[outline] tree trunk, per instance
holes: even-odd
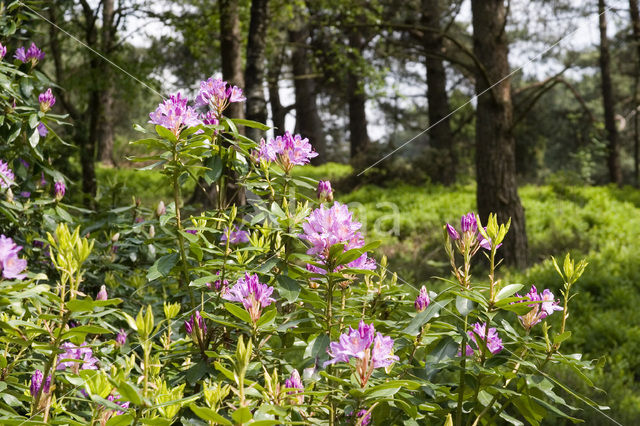
[[[510,130],[512,126],[513,112],[510,89],[510,80],[506,79],[496,84],[509,73],[508,52],[508,44],[505,31],[507,17],[503,0],[472,0],[472,9],[474,53],[481,66],[475,70],[477,100],[476,141],[477,205],[482,222],[486,223],[488,217],[491,212],[496,213],[499,222],[507,222],[511,217],[511,227],[501,251],[507,263],[521,267],[526,265],[528,246],[526,232],[524,211],[518,194],[515,167],[515,140]],[[495,83],[493,88],[486,93],[482,93]]]
[[[326,141],[323,126],[318,111],[315,87],[315,83],[310,73],[308,49],[307,41],[308,33],[308,29],[304,28],[299,30],[289,32],[289,39],[292,44],[291,63],[294,77],[296,122],[296,132],[301,134],[302,138],[307,137],[314,149],[319,155],[312,160],[312,164],[322,164],[327,161],[326,150]]]
[[[246,118],[250,120],[266,123],[267,117],[267,110],[263,84],[264,80],[265,56],[266,39],[268,22],[269,15],[268,10],[268,0],[252,0],[251,7],[251,12],[246,58],[245,76],[246,106]],[[246,128],[246,136],[253,140],[258,140],[263,136],[263,132],[257,129]]]
[[[238,8],[238,2],[234,0],[220,0],[219,4],[220,10],[220,26],[221,36],[220,45],[221,51],[222,73],[223,77],[229,84],[244,88],[244,76],[242,71],[241,38]],[[244,109],[242,103],[231,103],[226,112],[226,116],[234,118],[244,118]]]
[[[613,87],[611,79],[611,69],[610,58],[607,34],[606,5],[604,0],[598,0],[599,16],[600,42],[600,61],[602,88],[602,94],[604,113],[605,128],[608,140],[608,164],[610,181],[619,185],[622,183],[622,175],[619,156],[620,152],[617,130],[615,121],[614,100]]]
[[[429,125],[434,127],[429,130],[430,141],[434,149],[432,162],[434,166],[432,180],[445,185],[452,185],[455,181],[457,163],[449,117],[450,110],[446,88],[446,74],[443,62],[436,54],[442,54],[444,50],[442,37],[434,31],[425,30],[422,41],[424,49],[428,91],[427,92]],[[441,0],[422,0],[422,12],[421,23],[424,28],[440,29],[441,12],[439,4]]]
[[[634,170],[635,185],[640,187],[640,137],[638,129],[638,85],[640,77],[640,14],[637,0],[629,0],[630,15],[632,24],[633,37],[637,53],[634,86]]]
[[[287,110],[282,104],[279,94],[279,84],[282,62],[281,57],[278,58],[270,63],[268,70],[268,79],[269,101],[271,109],[272,118],[275,134],[284,133],[285,129],[285,121]]]
[[[367,127],[366,108],[366,95],[363,82],[354,67],[356,61],[354,60],[347,73],[347,97],[349,112],[350,154],[352,160],[365,153],[370,143]],[[363,36],[357,30],[351,30],[349,36],[349,43],[351,48],[360,54],[365,46],[365,41]]]
[[[113,117],[113,104],[114,100],[113,79],[113,75],[110,64],[103,62],[103,67],[100,84],[102,87],[100,95],[100,118],[98,124],[98,157],[99,161],[106,165],[115,166],[115,160],[113,152],[114,142]],[[112,48],[113,38],[114,0],[103,0],[102,21],[102,31],[101,49],[104,54],[108,55]]]

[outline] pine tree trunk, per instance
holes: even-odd
[[[219,4],[220,12],[220,26],[221,36],[220,45],[221,51],[222,73],[223,77],[229,84],[244,88],[244,78],[242,65],[240,24],[238,10],[238,2],[234,0],[220,0]],[[232,103],[226,111],[224,115],[234,118],[244,118],[244,105],[241,103]]]
[[[446,86],[447,80],[443,61],[436,54],[442,54],[444,49],[442,38],[437,32],[424,30],[422,43],[425,55],[425,61],[428,91],[427,90],[429,126],[436,124],[429,132],[430,142],[434,148],[433,153],[434,158],[430,160],[434,165],[432,181],[448,185],[455,183],[457,159],[448,115],[450,111]],[[423,27],[428,28],[439,29],[441,16],[440,5],[440,0],[422,0],[422,10],[421,23]]]
[[[634,165],[635,186],[640,186],[640,135],[638,129],[638,86],[640,78],[640,14],[637,0],[629,0],[630,15],[632,23],[633,38],[635,45],[637,54],[636,61],[634,91]]]
[[[245,74],[246,110],[246,118],[250,120],[266,123],[267,117],[267,111],[266,102],[264,94],[264,87],[265,51],[268,20],[268,0],[252,0],[251,5],[251,12],[249,32],[247,48]],[[253,140],[257,141],[263,136],[263,132],[257,129],[246,128],[246,136]]]
[[[478,211],[484,224],[491,212],[497,213],[498,221],[506,223],[511,217],[511,227],[501,251],[507,263],[521,267],[526,265],[528,246],[525,224],[524,210],[518,195],[515,166],[515,141],[511,132],[513,113],[509,79],[496,83],[509,74],[508,51],[508,43],[505,31],[507,17],[503,0],[472,0],[472,8],[474,53],[482,67],[475,70],[476,92],[479,95],[492,85],[497,84],[492,89],[478,97],[476,124],[476,153],[477,197]]]
[[[613,86],[611,79],[611,68],[609,46],[607,34],[606,5],[604,0],[598,0],[599,16],[600,42],[600,60],[602,91],[602,95],[604,111],[605,130],[606,130],[608,142],[608,164],[610,181],[619,185],[622,183],[622,175],[620,163],[620,150],[615,118]]]
[[[312,164],[321,164],[327,162],[326,149],[326,141],[323,126],[318,111],[315,87],[315,83],[311,74],[309,65],[310,61],[307,42],[308,32],[306,28],[289,32],[289,39],[292,44],[291,61],[292,69],[294,77],[296,121],[296,132],[307,138],[315,150],[319,155],[312,160]]]
[[[106,165],[114,166],[115,162],[113,152],[114,142],[113,119],[113,101],[114,103],[113,77],[110,64],[102,62],[103,70],[100,83],[102,87],[100,94],[100,115],[98,125],[98,157],[99,161]],[[101,40],[101,50],[104,54],[108,55],[112,48],[113,40],[113,36],[114,0],[103,0]]]
[[[370,141],[367,128],[366,107],[366,95],[363,82],[355,69],[351,66],[347,74],[347,88],[346,86],[349,115],[350,147],[351,160],[353,160],[362,155],[367,151]],[[356,30],[352,30],[349,35],[349,41],[350,47],[360,54],[364,48],[365,42],[364,37]]]
[[[275,134],[283,133],[285,128],[286,108],[282,105],[279,93],[279,82],[281,70],[281,60],[279,59],[270,63],[268,71],[268,79],[269,101],[274,129]]]

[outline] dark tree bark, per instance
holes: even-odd
[[[634,79],[634,162],[634,169],[635,185],[640,187],[640,136],[638,126],[638,88],[640,77],[640,14],[637,0],[629,0],[630,15],[632,23],[633,38],[635,45],[637,54],[636,61],[636,69]]]
[[[101,80],[102,89],[99,96],[100,100],[99,104],[101,109],[99,118],[97,135],[98,139],[98,158],[103,164],[113,166],[116,164],[113,152],[114,142],[113,117],[114,92],[113,81],[113,75],[110,64],[104,62],[100,65],[103,65]],[[102,5],[101,49],[106,56],[111,52],[115,30],[113,27],[114,21],[114,0],[103,0]]]
[[[238,2],[234,0],[220,0],[219,4],[220,12],[220,24],[221,38],[220,42],[222,66],[222,73],[223,77],[229,84],[244,88],[244,78],[242,66],[241,44],[241,38],[238,8]],[[232,103],[226,111],[224,115],[234,118],[244,118],[244,108],[242,103]]]
[[[347,73],[346,89],[349,114],[350,148],[350,154],[352,160],[365,153],[370,143],[367,127],[366,108],[366,95],[363,82],[360,76],[352,65]],[[360,55],[365,46],[365,37],[355,29],[349,32],[349,41],[350,47]]]
[[[267,117],[267,110],[263,84],[264,80],[265,56],[266,38],[269,14],[268,9],[268,0],[252,0],[251,7],[251,14],[247,48],[245,74],[246,108],[246,118],[250,120],[266,123]],[[246,128],[246,136],[253,140],[258,140],[264,135],[259,129]]]
[[[611,79],[611,69],[608,38],[607,36],[606,5],[605,0],[598,0],[599,16],[600,42],[600,54],[601,84],[604,113],[605,128],[608,140],[608,164],[610,181],[619,185],[622,183],[622,175],[620,163],[620,150],[615,118],[613,86]]]
[[[509,78],[497,83],[509,74],[508,51],[508,43],[505,31],[507,17],[504,0],[472,0],[472,9],[474,53],[480,64],[475,73],[477,94],[476,139],[477,204],[480,218],[485,224],[490,212],[496,213],[499,222],[507,222],[511,217],[511,227],[501,250],[506,262],[521,267],[526,265],[528,246],[525,224],[524,210],[518,195],[515,166],[515,140],[511,133],[513,114]],[[483,93],[494,84],[493,88]]]
[[[269,101],[271,109],[273,125],[276,133],[283,133],[285,128],[285,119],[288,109],[283,106],[279,94],[279,83],[281,72],[283,54],[282,53],[274,60],[272,60],[268,68],[268,79]]]
[[[430,126],[436,124],[429,132],[430,141],[435,149],[432,162],[435,166],[432,180],[449,186],[455,182],[456,173],[456,156],[449,118],[450,111],[446,86],[446,74],[443,62],[441,58],[444,53],[443,39],[437,32],[424,30],[422,43],[425,54],[425,63],[427,74],[427,83],[428,89],[427,93],[429,122]],[[421,25],[427,28],[439,29],[441,25],[441,19],[440,0],[422,0],[422,8]]]
[[[303,137],[308,138],[314,149],[319,155],[312,160],[312,164],[321,164],[327,162],[326,149],[326,141],[323,126],[318,111],[315,84],[309,67],[310,59],[308,53],[309,48],[307,42],[308,30],[304,28],[296,31],[289,31],[289,39],[292,44],[291,61],[292,69],[294,77],[296,122],[296,126],[295,131]]]

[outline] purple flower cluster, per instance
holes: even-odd
[[[446,225],[446,229],[450,239],[453,241],[461,240],[461,241],[470,243],[472,246],[477,240],[479,245],[479,246],[487,250],[491,250],[491,239],[485,239],[482,235],[478,233],[478,227],[475,213],[470,212],[461,217],[461,234],[453,226],[448,223]],[[497,248],[498,248],[503,244],[498,244]],[[461,235],[462,233],[462,241],[461,239]],[[484,229],[486,232],[486,227]]]
[[[1,60],[5,57],[7,50],[7,48],[0,43],[0,60]]]
[[[333,202],[333,192],[330,181],[319,181],[317,191],[317,195],[318,199],[321,203],[324,202]]]
[[[213,286],[217,291],[222,291],[224,294],[227,290],[228,286],[228,280],[224,279],[222,282],[219,278],[218,280],[214,281]],[[211,283],[206,283],[206,285],[209,289],[213,288]],[[221,275],[221,271],[216,271],[216,275],[219,276]]]
[[[518,317],[524,328],[528,330],[540,322],[555,311],[562,311],[563,309],[555,299],[553,294],[549,289],[545,289],[542,293],[538,293],[535,285],[532,285],[529,293],[523,296],[532,302],[537,302],[527,305],[532,308],[526,315]],[[524,297],[517,294],[516,292],[516,297]],[[525,303],[523,301],[514,303]]]
[[[257,274],[251,274],[245,273],[245,276],[238,279],[237,283],[222,296],[225,300],[242,303],[244,307],[249,313],[253,322],[257,322],[261,315],[262,309],[272,304],[276,300],[271,298],[274,288],[265,284],[260,283]]]
[[[2,272],[2,277],[6,279],[23,279],[27,276],[23,272],[27,266],[27,260],[18,258],[18,254],[22,247],[15,244],[15,242],[10,238],[0,234],[0,265]]]
[[[425,286],[422,286],[418,296],[417,297],[414,303],[415,309],[419,312],[423,311],[425,309],[429,306],[430,302],[430,300],[428,292]]]
[[[126,344],[127,334],[124,329],[121,328],[115,339],[118,346],[124,346],[125,342]]]
[[[361,409],[356,415],[356,416],[359,420],[360,418],[362,419],[358,421],[361,426],[366,426],[370,424],[371,420],[371,413],[366,409]]]
[[[246,100],[240,88],[236,86],[229,86],[226,81],[219,78],[211,78],[200,82],[200,89],[196,98],[196,106],[208,106],[212,114],[207,114],[202,118],[211,121],[205,124],[218,124],[219,120],[222,115],[223,111],[227,108],[230,103],[242,102]]]
[[[224,243],[229,239],[229,244],[238,244],[245,243],[249,242],[249,238],[250,236],[248,232],[241,229],[234,225],[232,231],[226,226],[221,237],[221,242]]]
[[[31,395],[35,398],[42,387],[42,393],[47,395],[50,391],[51,382],[52,378],[50,374],[43,383],[43,372],[39,370],[35,370],[31,377],[30,387],[30,391]]]
[[[7,188],[14,184],[15,176],[13,172],[9,167],[8,163],[6,163],[2,160],[0,160],[0,188]]]
[[[365,243],[362,235],[359,231],[362,225],[354,220],[346,205],[336,202],[330,209],[322,205],[311,213],[303,225],[304,234],[300,234],[301,238],[307,240],[311,245],[306,254],[318,256],[322,262],[326,263],[330,248],[336,244],[345,244],[345,251],[363,247]],[[371,270],[375,269],[375,261],[371,259],[365,253],[345,266],[350,268]],[[312,265],[307,265],[308,269],[319,274],[327,272]]]
[[[338,342],[331,342],[328,352],[332,359],[324,363],[324,366],[340,362],[348,363],[351,358],[356,358],[356,374],[359,379],[361,386],[364,387],[373,372],[374,368],[387,367],[399,360],[398,356],[393,355],[393,347],[394,341],[391,337],[383,336],[380,332],[376,332],[373,324],[367,325],[362,319],[357,329],[349,327],[349,331],[341,335]]]
[[[116,401],[122,397],[120,395],[116,393],[116,394],[109,395],[107,398],[108,401],[113,402],[124,410],[128,409],[130,405],[130,401],[122,402],[121,402]],[[115,412],[115,415],[120,415],[124,414],[124,411],[120,410],[119,410]]]
[[[493,354],[499,353],[504,348],[501,339],[498,335],[496,328],[489,328],[488,333],[486,330],[486,324],[479,322],[475,323],[472,331],[468,331],[469,338],[479,347],[477,343],[476,336],[480,336],[485,343],[488,350]],[[474,352],[473,348],[470,345],[466,345],[466,356],[472,356]]]
[[[63,198],[66,192],[66,187],[64,181],[56,181],[54,185],[54,191],[56,200],[59,201]]]
[[[304,401],[304,395],[301,395],[304,390],[304,386],[301,380],[301,378],[297,370],[295,369],[291,372],[290,378],[285,380],[285,388],[291,389],[295,389],[297,390],[288,391],[287,394],[290,395],[296,395],[292,399],[295,404],[302,404]]]
[[[193,314],[188,321],[185,321],[185,329],[188,334],[192,334],[195,328],[196,322],[198,327],[203,336],[207,334],[207,328],[204,319],[201,315],[199,311],[195,310],[195,320]]]
[[[56,99],[52,92],[51,88],[48,88],[45,92],[40,94],[38,98],[40,104],[40,108],[42,112],[46,112],[55,104],[56,100]]]
[[[159,104],[156,110],[149,114],[150,118],[150,123],[162,126],[171,131],[177,138],[184,128],[193,127],[202,124],[197,112],[193,107],[187,105],[188,99],[182,96],[180,92],[170,96],[170,98]]]
[[[43,51],[38,48],[35,43],[32,42],[31,46],[25,51],[25,47],[21,47],[16,50],[14,57],[24,63],[31,61],[32,66],[34,66],[43,59],[45,55]]]
[[[319,155],[313,149],[307,138],[302,138],[299,134],[293,135],[289,132],[285,132],[284,136],[278,136],[274,139],[270,139],[267,143],[264,139],[261,140],[259,149],[257,153],[258,158],[267,162],[277,162],[283,170],[288,173],[294,165],[303,165],[309,163],[310,159]]]
[[[62,370],[70,367],[77,373],[78,370],[97,370],[98,359],[94,357],[92,349],[83,342],[83,343],[78,346],[70,342],[65,342],[59,347],[66,351],[58,356],[59,362],[56,368],[58,370]]]

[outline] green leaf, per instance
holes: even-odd
[[[421,312],[417,313],[413,319],[410,323],[402,332],[402,333],[414,336],[418,334],[422,326],[426,323],[437,314],[438,314],[441,309],[449,303],[452,299],[450,298],[437,301],[431,303],[431,305]]]
[[[162,126],[156,124],[155,129],[156,131],[159,136],[165,139],[175,143],[177,140],[176,136],[169,130]]]
[[[460,314],[461,316],[465,316],[472,312],[474,307],[472,301],[466,298],[461,296],[457,296],[455,304],[456,304],[456,308]]]
[[[261,317],[260,317],[255,325],[259,328],[266,325],[270,324],[274,320],[277,315],[277,309],[274,308],[262,313]]]
[[[559,344],[570,338],[571,334],[571,331],[565,331],[564,333],[560,334],[556,334],[553,338],[554,344]]]
[[[279,284],[278,291],[279,295],[291,303],[297,300],[301,290],[300,284],[296,280],[284,275],[280,275],[276,278]]]
[[[121,381],[116,387],[123,400],[128,401],[138,406],[142,405],[142,399],[140,395],[140,390],[134,385],[125,381]]]
[[[232,120],[235,124],[244,126],[258,129],[264,131],[266,131],[270,129],[270,127],[262,123],[256,121],[244,119],[240,119],[234,118]]]
[[[179,253],[172,253],[161,257],[152,265],[147,274],[147,279],[151,281],[159,278],[168,275],[173,267],[177,264],[179,257]]]
[[[112,416],[106,424],[106,426],[111,426],[130,425],[134,422],[134,417],[130,414],[122,414],[124,415]]]
[[[524,286],[521,284],[509,284],[501,289],[497,294],[495,297],[495,301],[500,301],[500,300],[505,298],[511,296],[522,288]]]
[[[35,129],[29,138],[29,142],[32,148],[34,148],[38,145],[40,137],[38,129]]]
[[[223,167],[222,159],[218,156],[216,156],[208,159],[205,165],[208,169],[204,174],[204,178],[207,184],[210,185],[219,179],[222,173]]]
[[[225,425],[231,426],[232,422],[218,414],[213,410],[207,407],[202,407],[194,405],[190,405],[189,407],[196,415],[202,419],[207,421],[211,421]]]
[[[253,417],[249,408],[247,407],[242,407],[232,413],[232,419],[237,423],[242,424],[247,423],[253,419]]]
[[[241,320],[248,323],[252,323],[252,320],[250,314],[244,309],[239,307],[239,306],[232,303],[225,303],[224,305],[226,310]]]
[[[196,258],[199,262],[201,262],[203,258],[203,253],[201,247],[196,243],[190,243],[190,251]]]

